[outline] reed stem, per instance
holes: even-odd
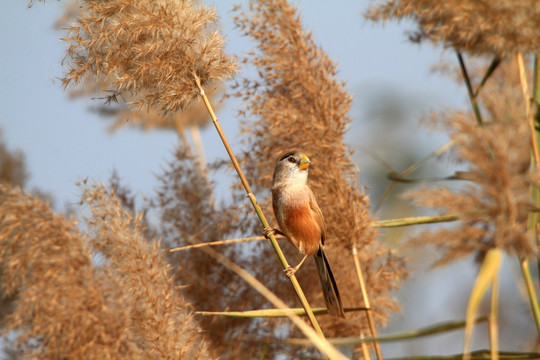
[[[244,175],[216,116],[197,75],[193,73],[195,81],[205,105],[211,117],[213,123],[234,167],[252,205],[264,229],[268,228],[269,225],[255,197],[247,180]],[[324,338],[324,335],[298,282],[294,275],[289,278],[298,297],[311,323],[318,335]],[[271,244],[274,249],[279,260],[282,265],[283,269],[287,269],[289,265],[276,239],[272,234],[269,237]]]
[[[491,303],[489,321],[489,336],[490,342],[491,360],[499,360],[498,332],[498,298],[499,284],[498,275],[493,279],[492,284]]]
[[[529,299],[534,317],[538,333],[540,334],[540,309],[537,298],[534,285],[532,279],[527,259],[523,259],[521,262],[521,267],[527,290]]]
[[[353,245],[353,249],[352,254],[355,266],[357,276],[358,280],[360,286],[366,309],[365,313],[367,317],[370,331],[372,338],[377,338],[377,332],[375,326],[366,287],[360,264],[357,251],[356,246]],[[373,342],[376,354],[378,360],[383,360],[381,349],[378,340]]]
[[[461,53],[458,50],[456,53],[464,81],[466,85],[469,97],[478,125],[483,126],[483,122],[477,100],[477,94],[473,91],[472,84]]]

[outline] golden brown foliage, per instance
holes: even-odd
[[[138,219],[133,219],[120,205],[119,201],[101,186],[87,188],[83,196],[91,211],[86,223],[89,236],[80,232],[75,221],[53,213],[49,206],[38,199],[8,187],[0,186],[0,268],[3,302],[11,305],[3,308],[5,333],[12,332],[16,339],[16,345],[22,349],[25,356],[42,359],[149,359],[208,358],[206,348],[183,300],[178,296],[157,245],[151,244],[142,236]],[[95,264],[94,256],[102,260]]]
[[[419,41],[425,39],[462,51],[478,55],[503,55],[518,52],[528,53],[537,51],[540,46],[540,39],[537,35],[540,31],[540,3],[536,0],[489,0],[485,1],[465,0],[388,0],[381,4],[374,5],[366,12],[366,17],[372,20],[383,21],[390,19],[412,19],[417,23],[418,29],[409,36],[414,41]]]
[[[109,97],[113,99],[123,96],[139,108],[146,106],[169,112],[173,112],[183,107],[198,95],[194,80],[194,73],[200,78],[202,83],[207,85],[232,76],[236,69],[234,61],[223,53],[223,38],[215,29],[217,18],[214,8],[202,6],[196,0],[164,0],[149,2],[141,0],[116,0],[112,1],[90,0],[79,4],[82,8],[74,26],[69,27],[67,58],[69,68],[64,79],[66,87],[71,83],[78,84],[87,80],[99,77],[106,77],[112,86]]]
[[[345,91],[342,84],[334,79],[335,66],[302,29],[295,12],[285,1],[253,3],[251,13],[240,16],[237,20],[240,26],[255,18],[249,34],[253,35],[263,50],[263,55],[252,59],[264,77],[254,82],[246,81],[237,94],[246,98],[248,111],[259,119],[252,127],[245,124],[244,129],[250,136],[250,151],[243,160],[243,167],[258,194],[268,194],[273,167],[282,152],[291,148],[287,141],[306,150],[315,163],[312,183],[327,219],[329,234],[327,245],[329,255],[347,306],[361,306],[362,302],[351,255],[353,242],[358,248],[378,323],[385,323],[390,311],[399,309],[390,292],[396,289],[405,273],[403,260],[377,240],[369,218],[369,200],[359,192],[356,186],[354,166],[341,139],[350,120],[347,116],[351,98]],[[245,199],[245,193],[236,186],[233,195],[236,205],[225,207],[214,204],[213,184],[197,171],[198,163],[188,151],[180,149],[171,165],[160,178],[162,183],[156,205],[161,215],[161,227],[165,244],[171,247],[224,239],[238,233],[247,234],[260,233],[261,229]],[[198,310],[248,310],[268,307],[269,303],[247,285],[198,249],[171,255],[171,264],[178,264],[177,280],[187,285],[182,291]],[[286,320],[257,320],[200,317],[200,322],[216,354],[224,358],[256,358],[265,350],[259,339],[294,336],[295,331]],[[273,251],[265,242],[219,248],[229,258],[252,273],[292,307],[299,307],[298,301],[281,269]],[[347,314],[346,322],[326,316],[321,318],[327,335],[356,335],[367,326],[364,314]],[[299,280],[314,306],[325,306],[312,262],[299,272]],[[302,357],[313,351],[279,344],[269,344],[266,358],[274,358],[280,354]],[[287,255],[291,260],[299,255],[297,250],[284,244]],[[267,214],[271,214],[268,197],[265,202]],[[322,174],[322,163],[332,171]],[[313,145],[320,141],[321,149]],[[295,39],[292,43],[283,39]]]
[[[165,245],[170,248],[200,242],[207,242],[225,239],[242,230],[239,223],[239,211],[235,205],[228,206],[214,204],[214,184],[198,170],[198,160],[185,148],[179,148],[174,159],[160,177],[161,184],[156,201],[156,208],[160,215],[160,227]],[[263,307],[266,303],[262,297],[238,277],[200,250],[196,249],[182,252],[170,254],[170,262],[177,268],[176,277],[177,281],[184,285],[183,292],[197,310],[213,311],[258,309]],[[256,358],[262,350],[260,344],[254,345],[242,338],[247,334],[267,336],[266,328],[260,326],[261,321],[220,317],[197,317],[206,337],[211,341],[213,354],[222,358]],[[258,268],[257,263],[253,261],[252,250],[243,244],[220,247],[219,251],[238,264],[253,271]]]
[[[26,170],[24,154],[19,150],[9,150],[0,131],[0,184],[8,184],[14,186],[24,186],[28,177],[28,174]]]
[[[378,322],[385,324],[391,312],[399,308],[391,294],[399,285],[406,273],[403,260],[377,239],[377,232],[372,228],[368,210],[369,202],[367,197],[359,193],[356,181],[355,166],[343,141],[343,137],[351,120],[348,116],[352,97],[346,92],[344,83],[335,79],[336,66],[303,28],[295,9],[284,0],[250,2],[249,10],[237,14],[235,21],[244,34],[253,38],[258,47],[249,61],[258,69],[259,79],[245,81],[235,95],[245,99],[247,111],[240,113],[254,121],[244,122],[243,129],[249,136],[249,150],[241,162],[248,178],[258,194],[268,194],[275,163],[284,152],[297,148],[308,154],[313,163],[310,173],[310,183],[325,217],[328,237],[325,244],[346,307],[362,305],[360,290],[356,279],[351,251],[354,245],[360,250],[363,270],[367,279],[369,293]],[[278,266],[273,250],[264,243],[256,260],[264,271],[258,272],[258,276],[274,291],[292,307],[299,306],[291,290],[267,275]],[[328,336],[358,334],[359,330],[367,326],[363,313],[349,313],[346,320],[330,317],[321,318],[323,329]],[[298,272],[299,281],[313,305],[325,307],[312,260]],[[299,256],[297,250],[285,244],[286,255],[290,260]],[[268,196],[263,202],[267,216],[272,213]],[[254,231],[261,231],[260,225],[254,225]],[[263,261],[268,261],[269,265],[261,265]]]
[[[444,264],[475,252],[480,260],[488,250],[494,247],[502,248],[511,253],[516,253],[521,258],[527,258],[536,252],[532,235],[528,230],[528,215],[534,208],[530,195],[530,185],[540,186],[540,172],[530,170],[530,133],[524,114],[524,109],[516,63],[508,61],[503,63],[483,90],[481,97],[486,123],[484,127],[477,126],[472,113],[455,113],[442,115],[442,125],[456,142],[457,159],[467,165],[467,171],[458,174],[468,182],[458,189],[450,189],[444,186],[438,188],[424,189],[410,193],[408,197],[420,205],[441,210],[443,214],[460,214],[460,226],[429,232],[424,232],[412,239],[412,243],[418,245],[431,245],[440,250],[441,257],[435,264]],[[486,71],[483,67],[479,72]]]

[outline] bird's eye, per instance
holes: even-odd
[[[296,163],[296,161],[293,157],[289,157],[288,160],[290,163]]]

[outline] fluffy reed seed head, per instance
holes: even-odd
[[[130,212],[122,208],[120,201],[115,195],[104,187],[95,185],[84,190],[83,201],[88,204],[91,216],[87,220],[88,227],[87,231],[91,237],[91,242],[95,249],[103,255],[123,288],[129,291],[130,301],[133,306],[131,315],[136,321],[136,326],[131,329],[137,341],[142,343],[146,352],[150,358],[169,359],[205,359],[209,358],[205,342],[201,338],[197,326],[190,313],[190,308],[180,295],[170,272],[170,267],[165,260],[164,252],[156,241],[150,242],[145,237],[141,222],[143,214],[139,212],[134,218]]]
[[[68,69],[63,80],[66,87],[72,83],[78,84],[88,79],[105,76],[111,83],[110,97],[123,96],[139,108],[146,106],[151,107],[167,112],[173,112],[183,107],[199,94],[194,81],[194,73],[200,78],[203,86],[233,76],[236,70],[235,61],[224,54],[223,47],[224,43],[223,38],[216,29],[217,17],[213,8],[200,5],[196,0],[164,0],[148,2],[141,0],[115,0],[111,1],[91,0],[79,4],[82,8],[75,24],[68,28],[68,36],[65,40],[69,43],[66,55]]]
[[[84,224],[89,235],[80,232],[77,221],[54,214],[49,205],[18,190],[0,185],[0,274],[5,332],[15,335],[14,346],[19,348],[24,356],[39,358],[86,359],[210,359],[206,346],[185,302],[179,297],[157,244],[150,244],[141,233],[140,217],[134,218],[120,206],[119,200],[101,185],[85,189],[84,198],[90,213]],[[93,258],[97,253],[102,262],[96,266]]]
[[[235,204],[228,206],[213,200],[215,196],[214,185],[205,174],[200,171],[197,158],[190,153],[188,149],[182,146],[177,151],[174,158],[159,177],[161,183],[155,203],[156,209],[160,217],[160,230],[164,245],[168,248],[190,245],[194,242],[208,242],[230,238],[239,233],[240,213]],[[177,283],[182,285],[182,292],[196,310],[213,311],[258,309],[267,304],[255,290],[219,263],[199,249],[193,249],[169,254],[169,261],[175,268],[175,278]],[[256,358],[261,349],[259,344],[244,340],[244,335],[264,335],[260,320],[252,321],[240,318],[197,316],[205,337],[211,344],[212,354],[225,359]],[[239,244],[219,247],[220,252],[241,266],[251,270],[257,266],[252,257],[248,246]]]
[[[475,55],[494,55],[501,56],[518,52],[529,53],[537,51],[540,46],[540,39],[537,35],[540,30],[540,2],[533,0],[489,0],[485,1],[457,0],[440,1],[436,0],[386,0],[385,2],[374,5],[364,14],[368,19],[376,21],[385,21],[389,19],[412,19],[418,26],[417,30],[410,34],[410,40],[419,41],[426,39],[438,44]]]
[[[249,61],[258,71],[259,79],[245,79],[236,94],[246,101],[244,116],[243,132],[248,134],[249,149],[242,160],[243,168],[257,194],[268,194],[275,164],[282,154],[293,149],[300,149],[312,159],[309,184],[315,194],[326,221],[327,235],[325,245],[345,306],[363,306],[351,252],[353,245],[358,248],[370,298],[377,321],[382,324],[386,322],[390,313],[400,308],[391,294],[399,285],[406,273],[403,260],[377,238],[377,231],[370,227],[369,199],[360,193],[356,181],[356,170],[348,149],[343,142],[343,137],[351,120],[348,115],[352,97],[347,93],[344,83],[336,80],[337,67],[314,41],[311,34],[304,30],[295,8],[285,0],[252,1],[248,10],[237,13],[235,20],[238,27],[256,42],[257,47]],[[269,276],[279,267],[272,249],[263,243],[256,261],[259,269],[266,269],[257,273],[271,289],[293,306],[297,306],[297,300],[282,279]],[[363,313],[349,313],[346,320],[331,317],[321,318],[323,329],[328,336],[358,334],[360,329],[365,329],[367,322]],[[325,307],[313,263],[309,260],[297,274],[298,278],[312,305]],[[293,264],[300,254],[290,246],[284,245],[284,252]],[[258,195],[269,220],[274,224],[269,198],[263,199]],[[260,231],[260,224],[253,224],[254,231]]]
[[[460,220],[457,226],[433,231],[424,232],[411,239],[411,245],[430,245],[439,250],[440,257],[435,264],[439,266],[474,253],[480,261],[489,249],[496,247],[523,258],[534,255],[537,251],[533,241],[533,235],[528,228],[528,219],[530,212],[536,210],[530,196],[530,186],[540,186],[540,171],[530,169],[530,133],[524,113],[524,102],[521,94],[517,64],[513,61],[507,61],[502,63],[482,91],[480,96],[485,124],[482,128],[476,125],[473,113],[455,113],[438,115],[440,122],[444,128],[456,142],[455,148],[457,160],[468,168],[460,174],[466,181],[459,189],[450,189],[444,186],[410,192],[407,197],[419,205],[439,210],[444,214],[460,214]],[[480,68],[477,72],[484,73],[486,68]]]
[[[17,149],[13,150],[9,149],[3,138],[1,128],[0,131],[0,183],[2,184],[23,187],[28,178],[28,173],[26,169],[25,158],[23,152]]]
[[[130,305],[115,279],[109,272],[99,269],[92,264],[92,253],[73,221],[53,213],[49,206],[39,199],[9,187],[0,186],[0,235],[2,312],[7,315],[4,319],[4,334],[12,333],[17,335],[11,346],[20,349],[22,355],[39,358],[104,359],[124,355],[135,359],[144,359],[143,352],[134,345],[130,330]]]

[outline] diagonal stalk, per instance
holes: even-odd
[[[500,57],[496,56],[492,61],[482,79],[474,92],[474,97],[476,98],[479,94],[480,91],[483,87],[488,79],[496,69],[498,67],[502,60]]]
[[[247,181],[233,152],[208,99],[197,75],[193,73],[195,81],[205,105],[211,117],[213,123],[218,133],[237,173],[251,203],[264,229],[269,228],[269,225]],[[289,278],[298,297],[311,323],[318,335],[324,338],[324,335],[298,282],[295,276],[293,275]],[[276,239],[272,234],[269,238],[278,258],[284,269],[288,269],[289,265]]]
[[[440,323],[418,329],[409,330],[391,334],[385,334],[376,338],[366,337],[352,337],[334,338],[327,340],[332,344],[336,346],[349,346],[376,341],[381,342],[393,342],[411,340],[449,332],[464,328],[466,325],[466,321],[450,321],[448,322]],[[286,343],[299,346],[309,346],[312,344],[306,339],[288,339]],[[480,316],[474,319],[475,324],[488,321],[488,316]]]
[[[262,295],[275,306],[284,312],[306,337],[310,344],[314,346],[322,353],[327,356],[329,360],[348,360],[338,349],[333,346],[323,337],[303,321],[276,295],[267,288],[251,274],[222,254],[211,248],[201,248],[204,252],[219,262],[227,268],[235,273],[252,286],[251,287]],[[189,239],[190,242],[197,243],[197,239]]]
[[[475,93],[472,88],[472,84],[463,59],[461,52],[457,51],[456,53],[460,67],[467,89],[469,97],[478,125],[483,126],[483,122],[482,118]]]
[[[466,320],[463,350],[463,360],[471,360],[471,355],[470,351],[472,342],[472,335],[476,317],[480,304],[490,285],[495,284],[495,278],[497,280],[503,256],[502,250],[498,248],[491,248],[486,254],[477,276],[468,301],[466,313]],[[490,325],[490,334],[492,329]]]
[[[417,162],[413,164],[408,168],[399,174],[400,177],[404,177],[415,171],[419,168],[430,159],[443,153],[457,143],[455,139],[443,145],[434,151],[429,154],[425,157]],[[392,181],[385,191],[385,192],[379,201],[374,209],[374,212],[377,212],[382,205],[383,201],[387,198],[395,186],[395,181]]]

